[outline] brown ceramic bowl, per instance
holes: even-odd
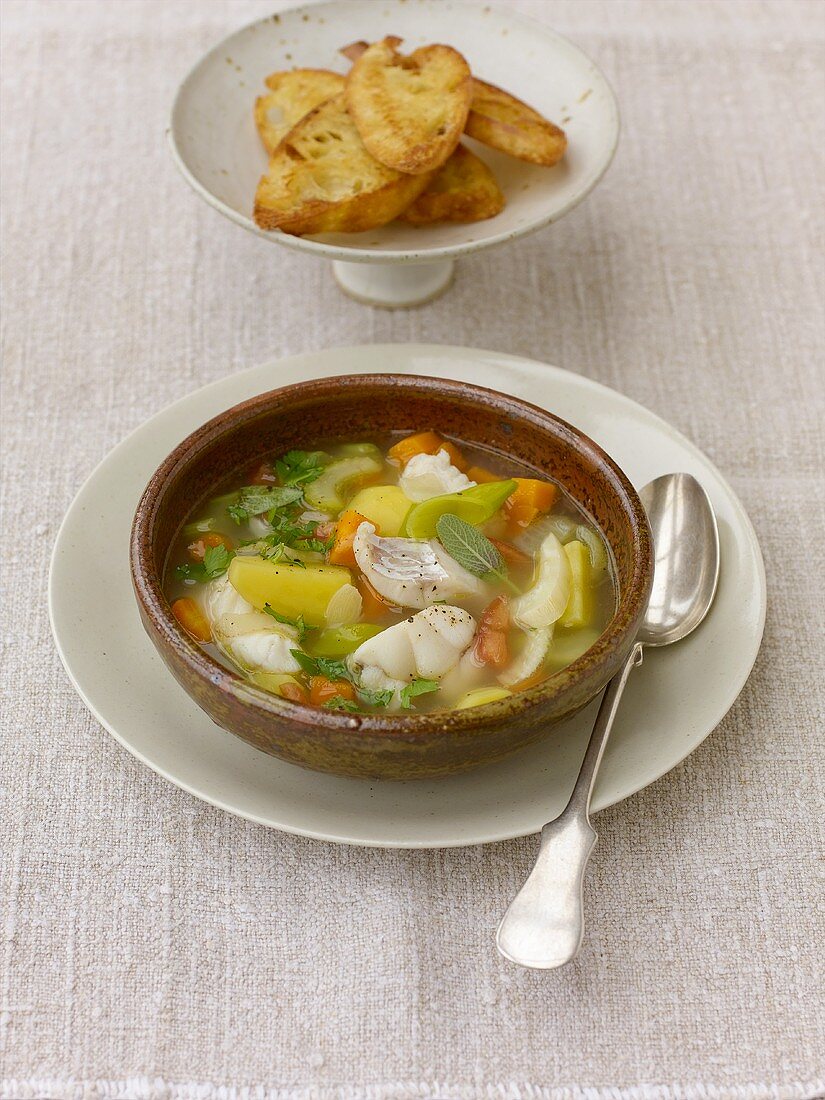
[[[215,722],[263,751],[312,769],[356,777],[398,779],[442,776],[499,759],[543,737],[551,727],[576,712],[601,691],[628,653],[648,600],[652,576],[651,536],[643,506],[626,476],[594,442],[567,423],[530,404],[494,391],[458,382],[401,375],[363,375],[309,381],[262,394],[217,416],[182,442],[154,474],[138,506],[131,535],[132,578],[144,627],[175,678]],[[161,586],[163,568],[179,527],[198,501],[208,498],[218,484],[267,456],[293,448],[311,448],[318,440],[347,440],[430,428],[512,457],[559,482],[599,527],[612,551],[618,596],[616,612],[596,644],[574,663],[533,688],[482,707],[442,713],[407,715],[349,714],[300,706],[257,688],[212,659],[177,624]]]

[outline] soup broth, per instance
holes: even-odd
[[[316,448],[277,455],[224,485],[186,518],[168,559],[164,585],[177,620],[205,649],[251,682],[294,703],[352,712],[415,713],[467,708],[494,702],[538,683],[569,665],[594,644],[615,611],[616,595],[609,553],[600,533],[558,484],[498,454],[429,432],[346,443],[321,441]]]

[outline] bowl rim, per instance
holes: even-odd
[[[213,417],[183,439],[153,473],[137,504],[130,535],[130,572],[134,591],[142,614],[185,666],[220,690],[267,717],[329,731],[354,729],[400,739],[423,738],[430,734],[470,730],[494,724],[580,685],[615,649],[631,642],[646,606],[653,575],[652,539],[645,510],[631,482],[614,460],[586,434],[559,417],[523,399],[472,383],[435,377],[380,373],[321,377],[275,388],[236,404]],[[619,599],[613,616],[595,643],[575,661],[534,686],[503,699],[470,709],[408,714],[349,713],[295,704],[255,686],[205,652],[176,621],[162,586],[163,575],[155,567],[151,535],[165,487],[173,474],[179,473],[204,450],[214,445],[221,432],[233,431],[280,400],[310,395],[314,391],[349,389],[375,385],[460,395],[487,404],[491,400],[517,417],[545,430],[550,422],[553,432],[608,470],[617,491],[634,535],[634,573]]]
[[[231,221],[261,238],[299,252],[308,252],[328,259],[357,263],[417,264],[449,259],[505,244],[535,232],[557,221],[583,201],[602,179],[614,159],[621,131],[620,113],[615,91],[600,67],[574,42],[554,29],[528,15],[477,0],[462,0],[462,8],[493,9],[498,15],[553,39],[561,49],[580,58],[590,68],[591,80],[602,83],[608,105],[611,127],[610,137],[596,166],[567,201],[523,225],[495,233],[481,239],[427,249],[380,249],[329,243],[288,234],[280,230],[265,230],[256,225],[251,216],[242,214],[216,196],[190,169],[178,143],[178,113],[188,86],[208,59],[225,48],[228,41],[272,20],[271,14],[249,22],[227,35],[202,54],[189,69],[176,90],[166,130],[166,137],[175,166],[193,191],[208,204]],[[277,14],[310,14],[314,19],[322,10],[339,8],[338,0],[328,0],[324,3],[299,5],[285,9]]]

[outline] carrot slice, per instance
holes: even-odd
[[[437,433],[433,431],[426,431],[405,438],[394,445],[388,451],[388,457],[398,460],[403,467],[414,457],[419,454],[435,455],[439,450],[445,450],[449,456],[452,464],[462,471],[467,469],[468,464],[461,451],[456,444],[444,439]]]
[[[444,442],[439,435],[432,431],[428,431],[408,436],[392,446],[387,452],[388,456],[401,462],[403,468],[412,458],[419,454],[435,454]]]
[[[233,544],[231,539],[221,533],[211,532],[202,536],[187,547],[187,551],[192,559],[198,562],[203,561],[207,549],[216,547],[220,545],[225,546],[227,550],[233,550]]]
[[[346,680],[332,680],[324,676],[311,676],[309,682],[310,687],[309,700],[312,705],[322,706],[336,697],[340,697],[348,701],[355,701],[356,697],[353,685]]]
[[[189,597],[183,597],[174,602],[171,609],[174,616],[178,622],[192,637],[201,642],[210,642],[212,638],[212,631],[209,623],[196,601]]]
[[[337,523],[334,541],[328,555],[328,560],[330,564],[352,567],[356,567],[356,561],[353,548],[354,538],[359,526],[364,522],[368,522],[365,516],[355,510],[346,510],[341,515]],[[376,534],[380,533],[376,527]]]
[[[508,499],[504,506],[511,528],[518,529],[527,527],[540,515],[550,511],[558,495],[557,487],[551,483],[535,479],[515,478],[518,487]]]
[[[502,595],[495,598],[488,606],[481,615],[474,648],[474,657],[481,663],[497,668],[505,667],[509,660],[509,649],[507,639],[510,617],[507,596]]]
[[[450,441],[444,440],[438,450],[445,450],[450,458],[451,464],[461,471],[465,473],[469,465],[459,447]]]

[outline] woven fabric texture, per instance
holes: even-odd
[[[512,4],[575,39],[603,68],[619,94],[624,129],[615,165],[588,201],[548,231],[461,262],[454,286],[436,302],[412,312],[378,312],[344,298],[324,263],[256,240],[198,201],[176,173],[162,138],[176,84],[199,55],[236,26],[278,8],[277,0],[26,2],[3,0],[2,162],[2,757],[0,805],[0,1097],[103,1100],[803,1100],[823,1092],[823,645],[825,553],[823,514],[823,46],[825,6],[801,0],[552,0]],[[279,835],[200,803],[147,770],[97,725],[76,696],[52,646],[45,605],[49,555],[61,517],[86,475],[125,434],[173,400],[212,380],[265,359],[328,345],[417,340],[498,348],[550,362],[613,386],[661,414],[700,446],[729,478],[752,517],[765,555],[770,595],[766,637],[753,675],[732,711],[699,750],[656,784],[602,814],[587,887],[588,937],[578,961],[560,973],[538,974],[509,966],[494,952],[492,929],[535,854],[536,838],[478,848],[422,852],[365,851]]]

